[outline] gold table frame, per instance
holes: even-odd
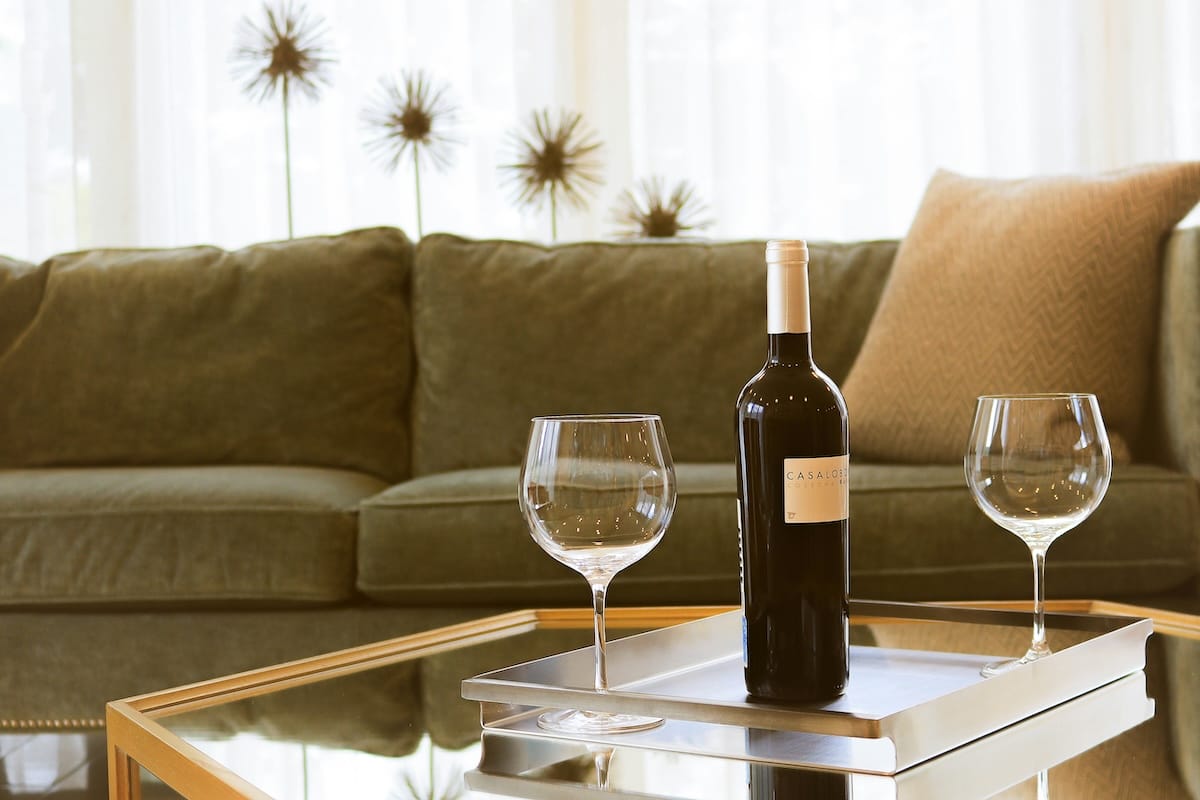
[[[543,609],[511,612],[282,664],[108,703],[106,713],[109,790],[110,800],[141,800],[140,769],[148,770],[185,797],[271,800],[270,796],[156,722],[160,718],[269,693],[539,629],[591,627],[592,609]],[[1047,601],[1047,611],[1143,617],[1153,620],[1155,633],[1200,640],[1200,616],[1108,601],[1092,600]],[[665,627],[733,610],[737,606],[692,606],[686,607],[610,608],[605,615],[610,628]],[[951,605],[991,608],[1030,608],[1027,601],[955,603]],[[859,623],[869,623],[870,619],[854,619]]]

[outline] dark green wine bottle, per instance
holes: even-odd
[[[747,692],[754,698],[778,701],[816,701],[834,699],[843,693],[848,679],[849,507],[849,451],[847,411],[839,389],[813,362],[810,339],[807,247],[803,241],[774,241],[767,243],[768,309],[768,353],[765,366],[743,389],[736,406],[738,489],[742,580],[744,666]]]

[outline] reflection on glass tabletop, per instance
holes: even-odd
[[[821,797],[930,797],[921,769],[943,797],[1039,797],[1038,775],[1021,775],[1014,785],[973,793],[971,775],[919,765],[894,776],[868,776],[782,768],[731,759],[622,746],[607,749],[559,739],[487,741],[489,759],[482,765],[480,703],[461,699],[462,681],[478,674],[591,644],[591,610],[563,609],[515,612],[110,704],[107,721],[111,788],[114,798],[162,796],[280,798],[462,798],[506,795],[535,797],[626,796],[676,798]],[[1148,644],[1144,684],[1120,691],[1156,701],[1154,717],[1050,768],[1041,778],[1049,797],[1150,798],[1195,796],[1200,786],[1200,742],[1194,733],[1200,712],[1200,619],[1186,603],[1171,611],[1097,601],[1051,601],[1050,612],[1148,616],[1156,625]],[[1027,643],[1026,625],[980,625],[855,618],[852,641],[871,646],[964,653],[1018,653]],[[610,609],[608,622],[611,639],[711,616],[729,608]],[[1018,745],[998,752],[1016,768],[1051,730],[1034,719],[1025,729],[1007,732]],[[1089,713],[1105,718],[1104,698],[1060,716],[1057,724],[1086,727]],[[1067,647],[1078,633],[1050,628],[1051,647]]]

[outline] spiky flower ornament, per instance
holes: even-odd
[[[264,24],[256,24],[245,16],[242,20],[232,58],[236,76],[244,80],[243,90],[253,101],[264,102],[279,92],[282,101],[288,225],[289,239],[294,235],[292,203],[289,108],[292,90],[297,90],[314,101],[318,97],[321,85],[328,85],[328,65],[333,63],[325,43],[327,31],[321,18],[309,14],[306,8],[287,1],[276,5],[264,4]]]
[[[557,206],[560,197],[575,207],[585,207],[588,193],[601,183],[601,163],[597,155],[603,145],[583,125],[582,115],[577,112],[562,110],[554,120],[548,109],[534,111],[526,130],[513,133],[517,160],[502,167],[516,186],[516,200],[522,205],[539,207],[545,199],[549,201],[553,239],[557,240]]]
[[[688,181],[679,181],[668,194],[665,190],[665,180],[657,175],[641,182],[635,190],[624,190],[618,198],[618,204],[612,214],[621,234],[654,238],[673,238],[682,232],[701,229],[710,225],[712,221],[698,218],[706,209],[695,197],[695,190]]]
[[[363,113],[363,122],[377,134],[366,146],[389,171],[395,171],[407,154],[411,152],[415,187],[418,239],[423,235],[420,172],[420,167],[423,160],[441,171],[450,165],[450,149],[459,141],[447,132],[456,118],[457,110],[446,97],[446,86],[435,87],[431,79],[421,71],[404,73],[399,81],[383,79],[374,101]]]

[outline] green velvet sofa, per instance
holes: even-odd
[[[433,234],[415,246],[398,230],[379,228],[242,249],[100,250],[56,256],[39,265],[0,259],[0,663],[0,693],[8,718],[99,717],[105,700],[399,634],[504,608],[587,603],[586,584],[531,542],[514,497],[529,417],[545,412],[650,411],[661,413],[677,466],[680,499],[671,527],[659,548],[615,580],[609,600],[621,605],[736,603],[739,595],[732,408],[740,387],[761,365],[765,351],[763,243],[580,243],[552,247]],[[1049,594],[1084,597],[1168,595],[1193,591],[1200,542],[1200,228],[1175,232],[1163,249],[1164,287],[1153,402],[1131,465],[1118,468],[1100,511],[1050,551]],[[959,464],[853,464],[851,489],[852,589],[854,596],[901,600],[1026,598],[1031,578],[1025,545],[988,522],[969,499]],[[885,285],[897,242],[811,245],[815,358],[836,381],[846,377]]]

